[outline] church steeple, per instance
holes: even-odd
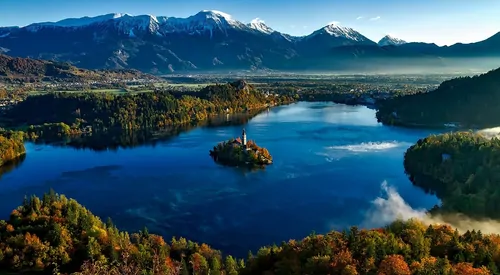
[[[245,148],[247,144],[247,138],[245,129],[243,127],[242,134],[242,143]]]

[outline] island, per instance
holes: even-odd
[[[272,157],[266,148],[259,147],[254,141],[247,141],[246,131],[243,129],[241,138],[232,139],[220,143],[211,150],[210,151],[210,155],[216,162],[230,166],[238,166],[261,167],[272,164]]]

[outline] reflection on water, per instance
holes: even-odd
[[[16,159],[6,163],[4,165],[0,166],[0,178],[1,180],[2,176],[18,168],[23,163],[26,158],[26,154],[23,155]]]
[[[191,124],[186,124],[153,130],[127,131],[119,130],[82,135],[78,137],[66,137],[60,140],[47,140],[39,139],[34,143],[39,145],[44,144],[49,144],[53,146],[66,146],[78,149],[89,149],[97,151],[102,151],[124,149],[147,145],[154,146],[180,135],[182,133],[186,133],[199,127],[218,127],[242,125],[246,123],[253,117],[257,115],[259,111],[236,114],[227,114],[213,117],[205,121]]]
[[[346,106],[329,103],[314,103],[304,102],[270,109],[251,118],[243,116],[238,119],[223,117],[197,127],[166,131],[163,137],[161,133],[125,134],[105,137],[99,136],[88,137],[92,140],[71,141],[65,146],[27,144],[27,157],[18,168],[3,176],[0,182],[0,218],[6,218],[13,208],[18,206],[25,194],[41,194],[51,188],[77,200],[101,218],[111,217],[119,228],[135,231],[147,226],[151,232],[162,234],[168,239],[172,236],[183,236],[191,240],[209,243],[213,247],[238,256],[245,256],[250,249],[254,250],[263,245],[304,237],[312,231],[323,232],[333,229],[343,229],[353,225],[371,226],[364,223],[373,200],[380,196],[380,184],[386,180],[412,208],[429,208],[438,202],[436,198],[411,185],[403,171],[403,155],[408,145],[433,132],[424,130],[384,127],[376,122],[375,111],[359,106]],[[269,150],[275,162],[264,170],[249,172],[216,165],[207,152],[219,142],[241,134],[243,123],[248,137]],[[100,150],[75,150],[75,148],[91,148]]]

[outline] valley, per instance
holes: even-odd
[[[104,13],[117,7],[87,0],[95,15],[80,17],[90,10],[81,6],[78,14],[69,11],[80,3],[61,3],[61,8],[39,6],[35,13],[27,13],[32,5],[2,4],[18,13],[0,11],[2,22],[20,22],[18,27],[0,27],[0,274],[147,275],[324,275],[500,275],[500,188],[500,131],[500,34],[491,20],[474,29],[477,22],[496,16],[493,0],[478,18],[479,4],[407,3],[399,5],[381,2],[359,14],[362,9],[353,6],[343,12],[327,3],[306,4],[299,13],[292,13],[301,3],[278,5],[270,25],[258,18],[247,20],[258,0],[234,15],[215,10],[205,10],[182,17]],[[343,21],[322,21],[328,5]],[[164,8],[171,3],[154,6],[158,14],[183,10]],[[49,21],[64,9],[75,16]],[[143,1],[133,9],[142,14],[151,3]],[[304,11],[315,8],[306,21],[300,18]],[[464,20],[458,10],[463,10],[475,20]],[[388,33],[398,29],[407,40]],[[427,22],[413,18],[425,13]],[[446,43],[442,41],[463,41],[467,35],[467,43]],[[274,9],[268,2],[262,12]],[[447,20],[456,24],[445,30]],[[121,1],[123,9],[132,2]]]
[[[44,198],[30,197],[0,228],[5,236],[0,243],[0,265],[11,271],[30,268],[34,262],[39,270],[53,270],[52,263],[57,263],[61,271],[90,274],[120,274],[120,269],[134,270],[149,269],[156,274],[174,274],[218,271],[233,274],[258,274],[272,270],[287,274],[347,272],[362,274],[393,268],[395,264],[409,274],[426,274],[427,270],[441,270],[450,274],[489,274],[498,264],[494,257],[471,257],[496,248],[496,235],[483,236],[474,229],[492,233],[491,228],[478,222],[455,224],[454,216],[444,216],[445,225],[428,227],[427,223],[449,213],[463,212],[474,217],[492,217],[496,204],[482,204],[487,197],[475,189],[459,186],[475,179],[468,176],[474,170],[446,170],[452,178],[456,171],[465,171],[454,179],[460,183],[443,191],[440,177],[433,178],[432,185],[426,185],[417,179],[436,176],[420,163],[426,163],[434,169],[449,169],[447,165],[420,159],[428,147],[408,146],[422,143],[421,138],[429,135],[447,139],[445,127],[408,129],[383,124],[376,120],[376,114],[397,106],[394,102],[433,95],[452,81],[467,83],[469,78],[461,75],[245,75],[246,80],[227,82],[229,76],[204,74],[193,76],[165,76],[147,92],[86,90],[82,91],[32,91],[24,84],[16,83],[19,94],[5,93],[8,98],[21,98],[3,113],[4,127],[25,130],[25,153],[1,166],[0,212],[7,213],[18,205],[24,193],[35,194]],[[213,162],[206,152],[216,143],[239,134],[242,128],[273,154],[273,162],[264,172],[242,167],[231,168],[220,166]],[[319,248],[309,245],[326,239],[346,245],[345,249],[322,253],[324,259],[345,256],[349,264],[310,264]],[[466,157],[461,155],[468,138],[457,133],[458,143],[450,143],[451,152],[440,146],[431,147],[432,154],[449,153],[458,168]],[[44,227],[46,235],[34,238],[33,225],[47,219],[69,234],[58,245],[47,236],[65,236],[54,229]],[[31,254],[15,249],[14,239],[29,236],[24,246],[43,251],[57,248],[59,252]],[[47,186],[76,199],[98,216],[113,218],[104,224],[74,201],[53,193],[44,195]],[[458,244],[468,244],[471,238],[482,243],[475,250],[451,249]],[[472,81],[497,83],[492,71],[486,76],[474,77]],[[177,238],[167,244],[163,239],[175,236],[208,243],[212,247]],[[306,236],[312,231],[318,232],[300,241],[292,240],[279,246],[264,246]],[[435,244],[440,238],[455,240],[441,244],[450,248],[444,252]],[[65,216],[43,204],[72,210]],[[140,232],[129,239],[117,229]],[[143,252],[141,260],[129,260],[138,250]],[[119,259],[128,265],[113,265],[108,259]],[[86,220],[72,225],[73,214]],[[85,251],[103,260],[78,255]],[[366,242],[367,250],[358,250],[355,246]],[[109,198],[118,193],[121,199],[110,202]],[[422,242],[422,250],[408,249]],[[23,257],[23,262],[11,265],[19,257]],[[484,154],[487,162],[496,156]],[[15,147],[22,135],[17,131]],[[27,174],[36,174],[36,178],[26,179]],[[488,170],[478,175],[484,177],[489,175]],[[415,219],[403,222],[398,217]],[[383,247],[383,251],[374,250],[374,246]],[[244,259],[248,250],[255,252]],[[91,233],[80,235],[78,229]],[[434,107],[420,105],[421,110]],[[408,234],[419,236],[409,240]],[[402,240],[394,245],[394,238]]]
[[[47,143],[40,139],[35,142],[26,142],[27,157],[13,169],[2,175],[0,191],[0,218],[7,219],[10,212],[22,202],[25,193],[35,194],[41,198],[49,186],[59,193],[75,199],[104,221],[110,216],[116,228],[130,232],[147,229],[150,235],[157,234],[169,241],[174,236],[201,243],[205,243],[227,255],[240,259],[246,258],[250,249],[256,257],[260,247],[294,239],[301,240],[314,230],[319,235],[335,230],[341,231],[355,225],[361,228],[377,228],[386,226],[379,217],[385,213],[371,202],[377,198],[390,199],[381,186],[385,179],[412,207],[429,209],[440,202],[437,198],[412,185],[403,171],[403,152],[421,137],[440,131],[395,129],[376,123],[375,111],[362,106],[350,106],[325,102],[299,102],[271,108],[254,116],[223,115],[209,123],[183,128],[183,126],[166,128],[163,132],[133,131],[116,133],[94,133],[90,136]],[[244,127],[249,140],[254,140],[272,154],[273,162],[262,171],[238,167],[230,168],[215,163],[207,152],[218,142],[240,135]],[[186,250],[185,258],[189,267],[192,248]],[[248,267],[257,270],[265,266]],[[38,176],[27,179],[26,174]],[[381,260],[374,260],[377,267]]]

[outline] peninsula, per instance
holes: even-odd
[[[241,138],[232,139],[220,143],[211,150],[210,151],[210,156],[217,162],[225,165],[234,166],[244,166],[257,167],[272,164],[272,157],[267,149],[258,146],[255,142],[250,140],[247,143],[246,131],[243,129]]]

